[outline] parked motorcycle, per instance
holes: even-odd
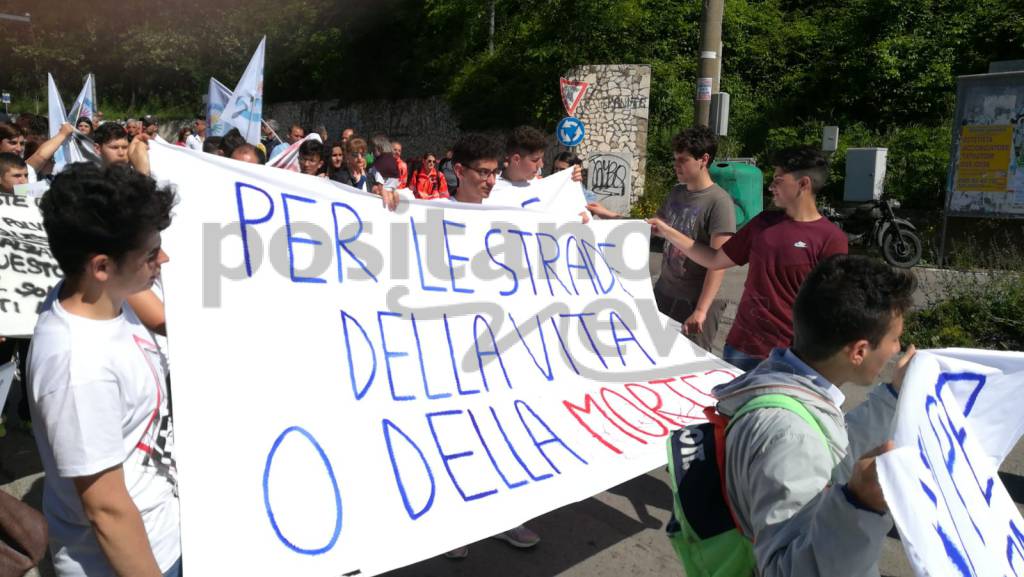
[[[907,268],[915,266],[921,259],[923,248],[915,226],[905,219],[896,217],[893,211],[901,206],[897,200],[880,199],[849,207],[827,208],[822,212],[831,221],[841,228],[846,234],[850,245],[875,246],[880,248],[885,261],[895,267]]]

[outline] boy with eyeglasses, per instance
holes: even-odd
[[[453,147],[452,159],[459,182],[456,194],[449,200],[473,204],[479,204],[490,195],[499,173],[500,148],[490,138],[477,134],[467,134],[460,138]],[[540,537],[524,524],[493,536],[493,538],[505,541],[514,547],[523,549],[532,547],[540,543]],[[470,550],[464,546],[448,552],[444,555],[450,559],[462,559],[468,556]]]

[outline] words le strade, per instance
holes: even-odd
[[[649,229],[643,222],[563,222],[538,212],[463,205],[442,201],[403,201],[395,213],[382,209],[379,198],[321,179],[156,144],[151,151],[154,173],[174,185],[181,200],[162,242],[170,258],[163,271],[173,372],[183,552],[200,573],[252,571],[315,575],[376,574],[438,554],[510,528],[553,509],[590,496],[664,464],[664,438],[674,429],[703,418],[711,388],[734,377],[738,371],[681,338],[678,327],[657,313],[647,269]],[[580,184],[556,178],[535,188],[538,196],[552,198]],[[225,558],[223,550],[237,546],[251,553]]]

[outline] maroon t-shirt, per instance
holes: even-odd
[[[803,280],[818,262],[833,254],[844,254],[848,252],[848,243],[845,234],[825,217],[808,223],[795,221],[781,211],[765,211],[753,219],[724,244],[723,249],[732,261],[740,266],[749,263],[749,270],[735,321],[726,340],[727,344],[753,357],[766,358],[773,348],[791,346],[793,337],[792,308]]]

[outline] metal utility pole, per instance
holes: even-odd
[[[695,101],[695,124],[703,126],[709,126],[711,102],[711,95],[719,90],[718,82],[720,73],[722,23],[724,10],[724,0],[703,0],[703,5],[700,23],[701,32],[700,37],[700,51],[698,67],[698,74]]]

